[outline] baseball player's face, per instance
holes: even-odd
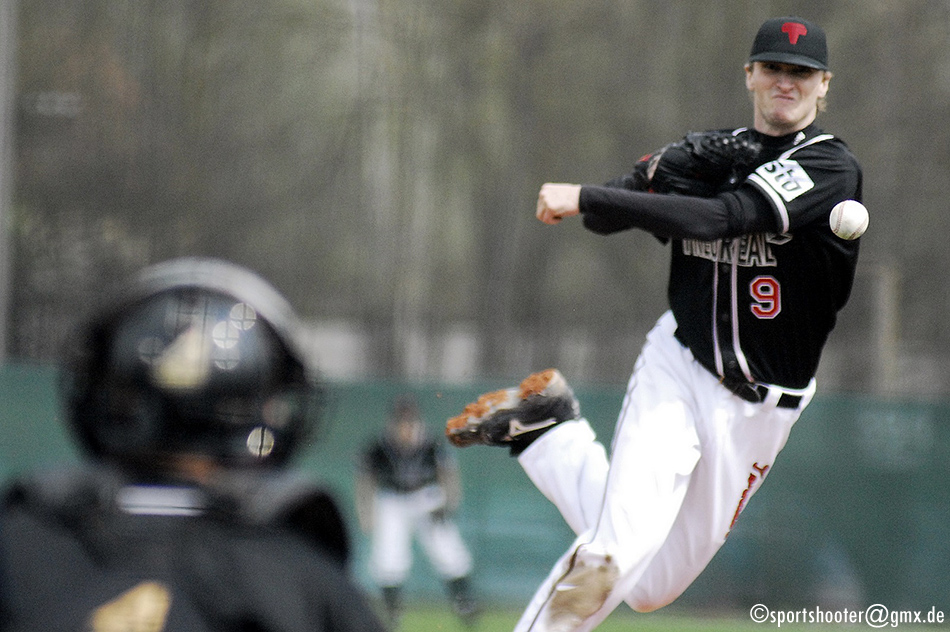
[[[395,426],[396,439],[402,444],[408,446],[413,446],[417,444],[423,435],[423,427],[421,421],[417,418],[410,416],[398,419]]]
[[[755,62],[746,66],[746,84],[753,98],[755,128],[762,133],[777,136],[788,134],[802,129],[814,121],[818,111],[818,100],[827,94],[831,73],[796,65],[774,62]]]

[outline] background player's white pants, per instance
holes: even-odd
[[[515,632],[587,631],[596,627],[622,600],[638,611],[652,611],[674,601],[704,569],[725,540],[738,514],[761,484],[799,416],[814,394],[814,382],[805,390],[798,410],[775,407],[781,393],[773,390],[763,404],[748,403],[721,386],[673,336],[676,325],[671,313],[665,314],[649,334],[628,386],[608,457],[585,419],[563,423],[540,437],[518,459],[539,490],[556,505],[578,537],[536,593]]]
[[[374,507],[372,543],[370,562],[370,574],[378,586],[399,586],[406,580],[412,564],[412,540],[416,537],[433,567],[442,578],[449,580],[466,576],[471,572],[472,558],[459,532],[456,523],[449,519],[437,519],[433,513],[445,506],[445,495],[439,486],[431,486],[409,493],[397,493],[381,491],[376,494]]]

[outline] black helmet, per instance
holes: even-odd
[[[281,465],[306,440],[319,412],[319,389],[297,340],[298,322],[288,303],[272,286],[250,271],[221,260],[184,258],[149,267],[110,304],[99,312],[80,331],[66,367],[66,404],[69,420],[83,447],[97,458],[131,466],[144,466],[169,455],[202,455],[226,466]]]

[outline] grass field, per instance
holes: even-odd
[[[876,629],[933,631],[950,629],[947,624],[938,626],[915,623],[888,624],[872,626],[865,623],[853,624],[810,624],[806,623],[778,625],[772,622],[754,623],[745,613],[737,613],[733,616],[710,615],[706,616],[692,616],[682,613],[669,613],[662,611],[646,615],[633,613],[629,610],[619,609],[597,628],[597,632],[745,632],[779,630],[794,632],[829,632],[845,630],[872,630]],[[514,609],[486,609],[477,625],[472,628],[466,628],[453,616],[450,610],[437,606],[417,606],[407,612],[397,632],[511,632],[521,612]]]

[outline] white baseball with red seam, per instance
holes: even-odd
[[[865,206],[856,200],[845,200],[835,205],[830,214],[829,223],[832,231],[839,237],[846,240],[858,239],[867,229],[869,222],[869,215]]]

